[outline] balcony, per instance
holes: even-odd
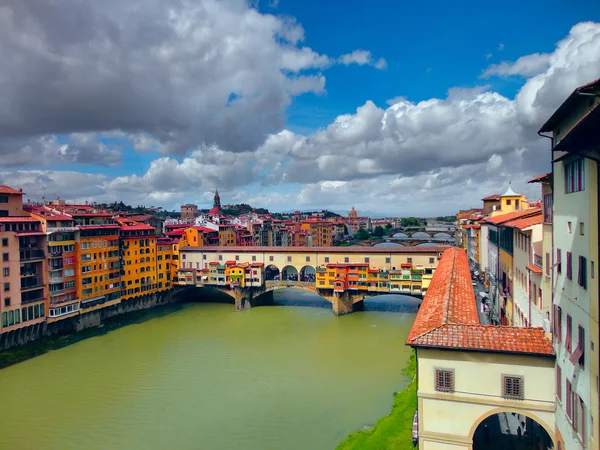
[[[534,265],[539,268],[542,269],[543,269],[543,260],[542,256],[535,254],[534,255]]]
[[[32,268],[28,268],[22,267],[20,271],[20,276],[23,277],[29,277],[36,276],[38,275],[36,270]]]
[[[23,261],[28,261],[44,259],[45,258],[45,254],[43,250],[37,249],[25,250],[21,249],[20,254],[20,260]]]
[[[50,275],[49,279],[49,283],[54,284],[62,283],[64,280],[64,278],[61,274],[60,276],[54,275]]]
[[[21,303],[23,304],[27,304],[31,303],[45,300],[44,296],[43,295],[43,289],[39,289],[35,291],[22,292],[21,297]]]
[[[34,277],[36,278],[25,278],[21,279],[21,291],[38,288],[44,286],[44,283],[43,278],[39,277]]]

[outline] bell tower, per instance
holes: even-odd
[[[221,209],[221,206],[220,197],[217,189],[215,193],[214,198],[213,208],[216,208]]]

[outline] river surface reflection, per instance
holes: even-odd
[[[407,307],[400,296],[388,296],[366,301],[366,311],[335,318],[328,303],[295,290],[276,296],[277,306],[256,308],[236,313],[230,304],[194,303],[151,312],[149,319],[44,355],[0,371],[0,380],[3,418],[0,422],[0,449],[249,449],[331,449],[347,435],[389,413],[393,400],[392,393],[403,389],[407,382],[402,373],[411,352],[404,342],[414,318],[417,303]],[[303,308],[288,305],[311,305]]]

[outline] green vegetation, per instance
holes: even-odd
[[[403,227],[418,227],[425,226],[426,224],[426,220],[424,219],[413,217],[410,217],[406,218],[402,218],[400,226]]]
[[[378,420],[372,429],[359,431],[350,435],[338,445],[337,450],[407,450],[416,448],[412,445],[412,423],[417,404],[416,369],[416,357],[414,351],[405,372],[412,380],[405,390],[395,395],[394,405],[390,414]]]
[[[354,234],[354,238],[358,240],[365,240],[369,239],[370,235],[368,231],[364,229],[360,229]]]
[[[110,331],[132,324],[141,323],[154,318],[169,314],[181,308],[180,304],[163,305],[150,309],[135,311],[112,317],[104,320],[102,326],[88,328],[81,331],[52,336],[42,337],[32,342],[6,350],[0,352],[0,369],[13,365],[34,357],[39,356],[53,350],[62,348],[91,337],[105,334]]]
[[[456,222],[456,216],[438,216],[440,217],[435,217],[435,220],[441,222],[445,222],[452,223]]]
[[[176,211],[166,211],[161,208],[147,207],[143,205],[139,205],[135,207],[128,205],[121,201],[116,203],[116,201],[111,203],[102,203],[95,205],[100,209],[105,209],[109,211],[116,212],[124,212],[142,215],[145,214],[149,214],[160,218],[171,217],[176,218],[180,217],[180,212]]]
[[[373,232],[372,233],[373,236],[378,237],[382,237],[384,234],[384,229],[380,226],[376,226]]]

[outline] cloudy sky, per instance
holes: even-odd
[[[549,170],[549,143],[535,132],[576,86],[600,77],[600,13],[595,0],[576,0],[567,7],[555,0],[506,1],[486,9],[473,0],[415,2],[347,0],[219,0],[64,0],[60,2],[8,0],[0,2],[0,54],[3,62],[0,74],[0,183],[23,188],[31,200],[57,197],[78,201],[114,201],[177,208],[188,201],[207,207],[217,187],[224,203],[244,202],[271,210],[312,209],[346,210],[355,206],[359,211],[395,215],[445,215],[480,203],[480,197],[504,191],[509,183],[532,198],[540,198],[536,186],[526,185],[526,180]]]

